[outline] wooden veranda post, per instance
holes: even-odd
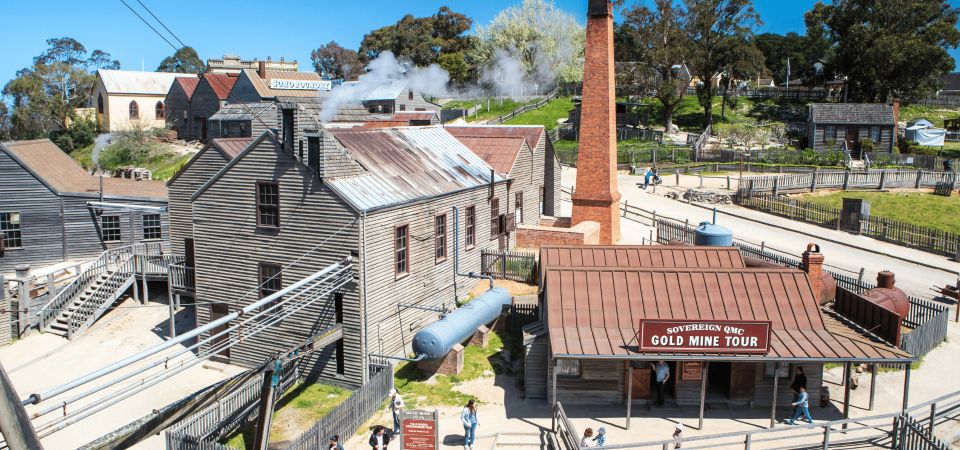
[[[626,407],[627,407],[626,422],[626,429],[629,430],[630,426],[632,403],[632,395],[633,373],[633,363],[628,361],[627,366],[628,364],[627,398]]]
[[[844,367],[844,394],[843,415],[843,419],[848,419],[849,417],[850,396],[851,392],[850,380],[851,376],[851,362],[846,362]],[[843,429],[847,429],[848,425],[845,421],[842,426]]]
[[[777,401],[778,391],[779,377],[778,375],[780,363],[775,363],[774,372],[774,378],[773,393],[771,409],[770,423],[769,428],[774,428],[775,424]]]
[[[911,369],[911,364],[906,362],[905,367],[905,376],[903,389],[902,410],[906,410],[908,408],[909,394],[909,389]]]
[[[707,373],[709,369],[709,361],[705,361],[701,374],[701,383],[700,404],[699,413],[698,430],[703,431],[703,426],[705,403],[705,398],[707,378]]]

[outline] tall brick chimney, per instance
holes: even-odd
[[[580,138],[577,171],[576,188],[572,197],[572,226],[588,220],[598,222],[601,226],[599,244],[615,244],[620,237],[619,201],[622,195],[618,192],[616,165],[617,161],[614,59],[612,6],[610,0],[588,0],[588,10],[580,127],[579,134]]]
[[[266,77],[266,62],[262,61],[258,61],[258,72],[257,70],[258,75],[261,79],[265,79]]]

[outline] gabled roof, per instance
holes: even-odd
[[[148,72],[101,69],[96,72],[103,84],[106,91],[111,94],[131,94],[166,95],[176,78],[197,78],[196,74],[157,72]]]
[[[941,90],[946,91],[960,91],[960,73],[955,72],[944,74],[942,78],[942,86]]]
[[[174,85],[179,85],[184,92],[188,101],[191,99],[194,92],[200,81],[198,78],[184,77],[177,77],[174,81]]]
[[[319,95],[325,95],[326,91],[304,90],[276,89],[271,89],[270,84],[272,79],[307,81],[321,81],[320,75],[315,72],[307,72],[276,70],[265,70],[266,78],[260,78],[257,70],[249,69],[243,69],[242,75],[248,78],[260,97],[265,98],[273,98],[285,96],[292,97],[310,97],[315,98]]]
[[[509,175],[520,153],[524,147],[526,141],[521,137],[475,136],[457,136],[457,139],[464,145],[480,157],[495,170],[500,174]]]
[[[56,194],[98,195],[100,191],[100,178],[89,174],[57,146],[48,139],[7,142],[0,144],[0,149],[6,152]],[[154,181],[139,181],[127,179],[103,177],[104,194],[108,196],[144,198],[159,201],[167,201],[167,190],[164,182]]]
[[[540,247],[540,264],[542,268],[553,267],[626,267],[647,268],[651,267],[732,268],[744,268],[745,264],[738,247],[723,247],[680,245],[628,245],[606,246],[566,246],[553,245]]]
[[[364,97],[364,101],[391,100],[395,100],[403,94],[407,88],[405,83],[400,81],[395,81],[393,82],[381,85],[368,92]]]
[[[344,147],[350,156],[365,169],[364,175],[327,179],[327,184],[354,208],[361,211],[394,206],[431,197],[488,185],[490,181],[490,166],[441,127],[427,126],[373,129],[327,129]],[[505,181],[503,177],[495,174],[494,182]]]
[[[609,268],[548,268],[545,283],[548,329],[553,356],[563,358],[662,359],[786,360],[851,361],[910,361],[916,359],[891,345],[856,331],[822,312],[806,273],[793,269]],[[705,353],[668,353],[640,352],[635,339],[642,319],[713,321],[769,321],[771,325],[770,350],[767,355],[740,355]]]
[[[816,103],[810,105],[810,118],[814,123],[833,124],[843,124],[888,125],[894,125],[893,107],[891,105],[876,103]]]
[[[260,117],[269,111],[275,111],[276,105],[272,103],[250,102],[252,103],[229,103],[223,106],[207,120],[210,121],[252,120]]]
[[[207,144],[176,172],[173,177],[167,181],[166,185],[170,186],[179,178],[181,174],[188,170],[201,155],[209,151],[217,151],[224,159],[224,161],[230,161],[237,157],[250,144],[255,140],[251,137],[242,137],[238,138],[217,138],[213,139]]]
[[[238,78],[238,74],[225,74],[207,73],[202,75],[202,79],[206,81],[220,100],[226,100]]]
[[[532,149],[536,149],[541,141],[545,136],[545,130],[543,126],[537,125],[459,125],[445,127],[450,133],[457,137],[466,136],[486,136],[509,137],[523,137],[526,141],[527,145]]]

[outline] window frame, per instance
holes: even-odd
[[[408,89],[408,100],[411,100],[411,102],[414,98],[414,92],[412,89]]]
[[[102,93],[98,93],[98,99],[97,110],[98,114],[103,114],[104,112],[104,105]]]
[[[523,224],[524,204],[523,191],[515,192],[515,203],[514,216],[516,224]]]
[[[258,282],[257,289],[259,299],[262,299],[283,289],[283,266],[275,263],[261,261],[257,263]],[[259,308],[259,312],[265,311],[278,302],[282,301],[282,296]],[[266,279],[264,275],[264,269],[276,269],[275,274]],[[281,305],[279,308],[267,314],[268,317],[278,314],[284,309]],[[268,280],[271,284],[276,281],[276,289],[266,287]]]
[[[476,247],[476,209],[475,205],[470,205],[465,208],[465,217],[464,221],[465,225],[465,235],[464,246],[465,250],[470,250]],[[454,243],[454,245],[458,245],[460,243]]]
[[[490,217],[489,221],[490,227],[490,240],[495,240],[503,233],[500,227],[499,210],[499,197],[492,197],[490,200]]]
[[[881,137],[881,126],[870,126],[868,133],[868,138],[875,144],[879,144]]]
[[[139,104],[136,100],[132,100],[128,105],[128,109],[129,119],[134,120],[140,120]]]
[[[394,252],[394,259],[395,281],[409,276],[410,272],[410,229],[409,224],[396,225],[393,230]],[[404,271],[399,270],[400,259],[399,257],[401,249],[398,245],[398,233],[401,229],[404,230],[404,240],[403,255]]]
[[[0,211],[0,232],[4,237],[4,242],[2,243],[5,250],[19,249],[23,249],[22,236],[22,213],[19,211]],[[16,229],[12,228],[13,222],[10,216],[12,213],[17,215]],[[20,244],[15,246],[9,245],[8,242],[14,242]],[[3,215],[8,215],[6,222],[2,218]],[[11,228],[5,228],[4,223],[8,223]],[[11,237],[11,232],[16,232],[16,237]]]
[[[121,242],[123,241],[121,229],[120,215],[100,215],[100,221],[101,237],[104,243],[111,242]],[[116,226],[114,229],[112,226],[108,229],[105,223],[105,219],[116,219]],[[112,232],[115,231],[116,233],[116,239],[108,239],[108,231]]]
[[[256,220],[256,225],[258,229],[275,230],[279,230],[280,226],[280,210],[279,187],[279,183],[271,180],[259,180],[255,182],[255,198]],[[261,201],[261,187],[272,186],[276,191],[276,204],[266,204]],[[262,207],[272,208],[276,220],[276,224],[264,224],[262,220]]]
[[[163,240],[162,231],[162,218],[161,214],[143,214],[141,217],[142,240],[146,241],[153,240]],[[156,219],[156,224],[147,225],[148,217],[151,221]],[[152,231],[150,236],[154,236],[153,232],[155,231],[155,237],[148,237],[148,228]]]
[[[582,378],[582,364],[580,360],[576,359],[556,359],[557,363],[554,368],[555,374],[558,379],[578,379]]]
[[[828,143],[831,139],[836,143],[837,135],[837,127],[834,125],[824,125],[823,142]]]
[[[165,113],[165,106],[163,102],[164,101],[158,100],[156,104],[155,105],[155,118],[159,120],[161,119],[165,119],[166,118]]]
[[[445,261],[448,256],[448,243],[449,227],[446,213],[441,213],[434,216],[433,224],[435,249],[434,248],[435,263],[440,263]],[[443,228],[442,233],[442,236],[439,231],[441,224]],[[442,250],[442,255],[440,254]]]

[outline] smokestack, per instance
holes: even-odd
[[[257,70],[258,76],[262,79],[266,79],[266,62],[262,61],[258,61],[258,72]]]
[[[621,197],[618,191],[616,165],[617,161],[614,60],[612,6],[610,0],[589,0],[587,25],[580,127],[580,144],[577,166],[576,189],[572,197],[573,205],[572,226],[588,220],[601,224],[599,244],[615,244],[620,237],[619,201]]]
[[[877,276],[877,288],[891,289],[895,287],[895,276],[893,272],[887,271],[880,271]]]
[[[802,268],[808,275],[814,293],[821,305],[834,300],[836,296],[836,282],[831,275],[823,270],[824,261],[825,259],[818,245],[814,243],[809,243],[806,250],[802,254]]]

